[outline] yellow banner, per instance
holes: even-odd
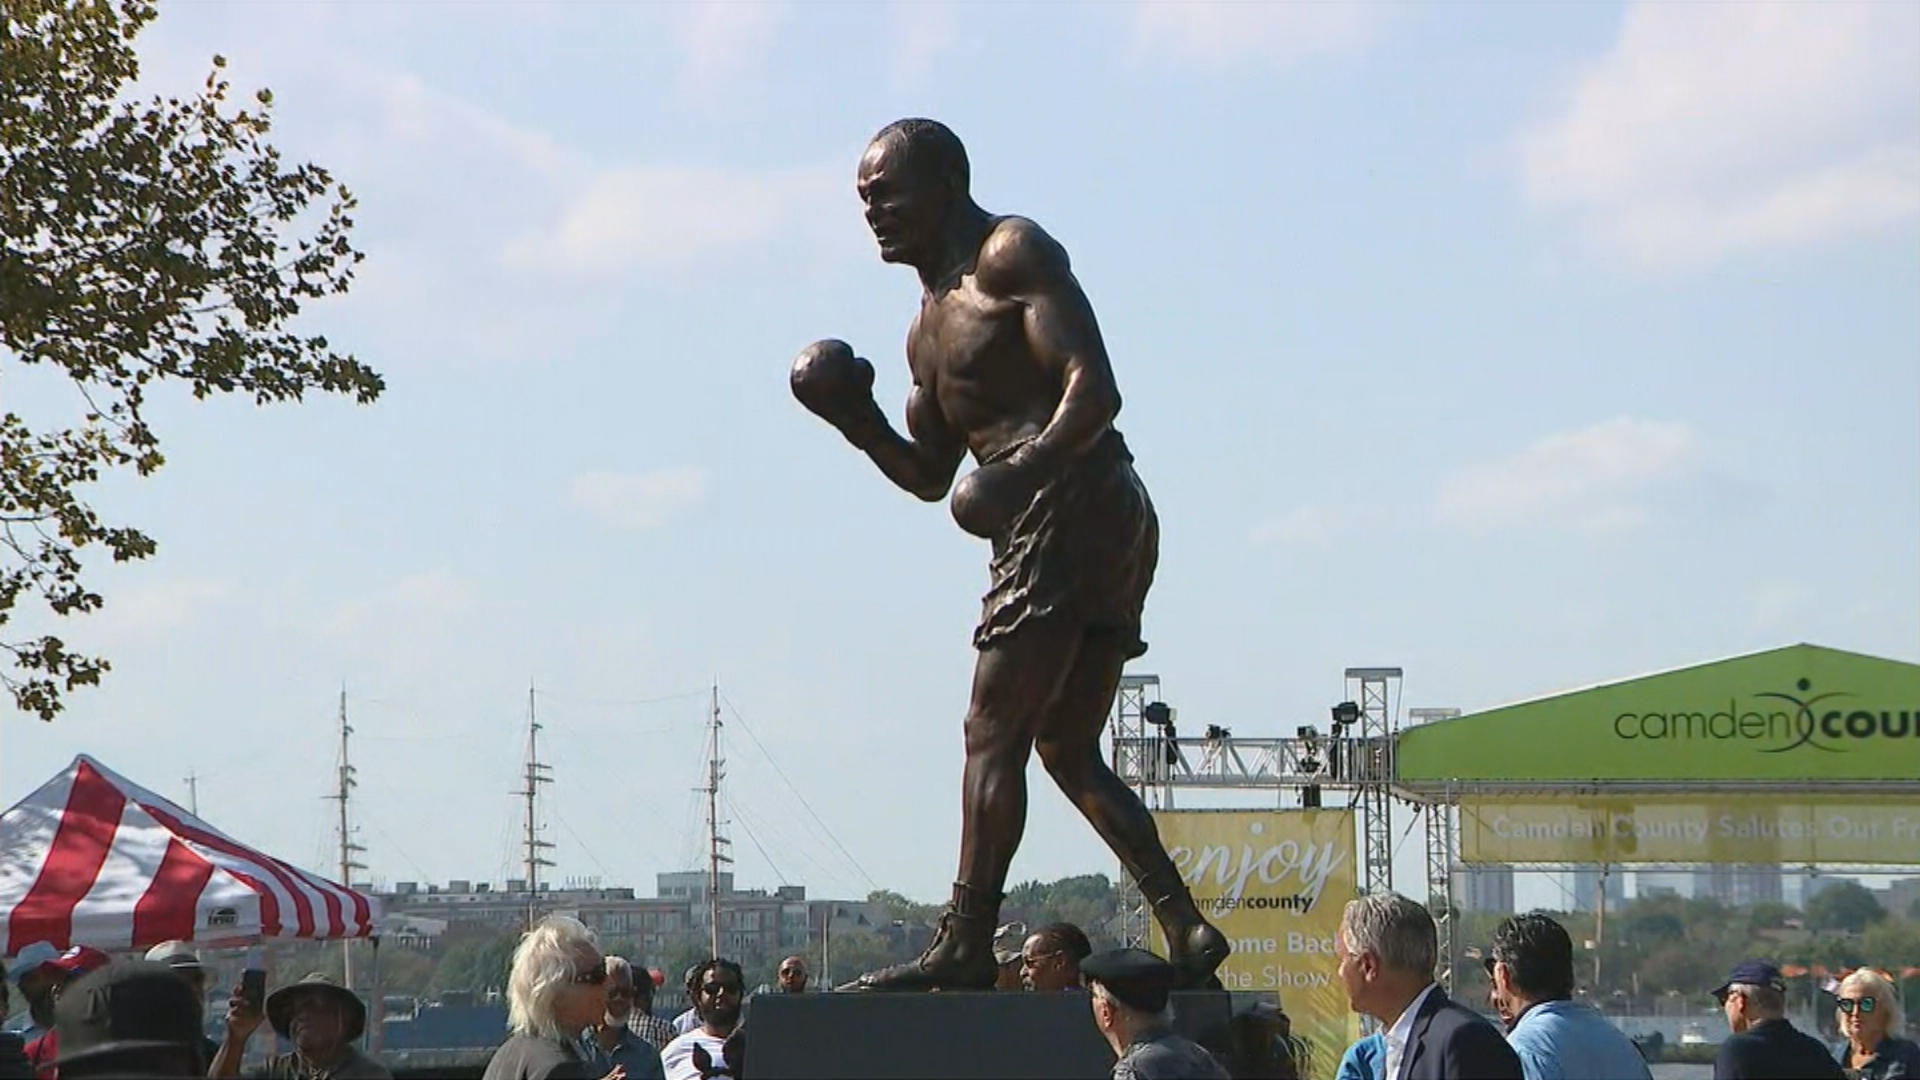
[[[1920,865],[1920,807],[1911,800],[1828,799],[1806,796],[1781,798],[1748,796],[1630,797],[1567,799],[1489,797],[1460,800],[1460,859],[1466,863],[1749,864]]]
[[[1160,837],[1206,915],[1233,941],[1234,951],[1219,973],[1228,991],[1275,993],[1291,1022],[1293,1036],[1307,1044],[1300,1076],[1331,1080],[1346,1048],[1359,1037],[1358,1021],[1337,978],[1334,945],[1345,903],[1357,894],[1355,820],[1351,811],[1155,811]],[[1167,944],[1157,923],[1152,930],[1150,948],[1164,956]]]

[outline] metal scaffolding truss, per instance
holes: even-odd
[[[1345,675],[1351,700],[1359,705],[1361,737],[1379,748],[1387,778],[1392,776],[1393,740],[1397,723],[1394,707],[1403,672],[1399,667],[1362,667],[1346,669]],[[1362,888],[1369,894],[1392,892],[1393,886],[1393,841],[1390,816],[1390,781],[1386,783],[1364,783],[1360,789],[1365,835]]]
[[[1351,725],[1334,724],[1330,735],[1303,724],[1292,737],[1239,737],[1219,725],[1207,727],[1202,734],[1180,734],[1177,711],[1162,703],[1158,676],[1144,674],[1123,676],[1115,699],[1111,730],[1111,764],[1114,771],[1153,810],[1173,808],[1176,789],[1273,791],[1279,797],[1290,791],[1350,792],[1365,833],[1364,887],[1377,892],[1391,887],[1392,835],[1387,813],[1392,797],[1392,741],[1395,724],[1389,706],[1401,672],[1396,668],[1349,669],[1348,677],[1361,679],[1351,704],[1360,708]],[[1134,881],[1122,870],[1120,931],[1125,945],[1144,946],[1151,914]]]
[[[1146,741],[1146,707],[1159,701],[1159,677],[1151,674],[1123,675],[1116,696],[1112,727],[1114,772],[1130,785],[1151,809],[1161,804],[1161,790],[1151,784],[1139,765],[1140,744]],[[1124,946],[1143,947],[1146,943],[1150,917],[1148,905],[1133,878],[1123,867],[1118,877],[1119,913],[1119,932]]]

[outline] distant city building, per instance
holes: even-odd
[[[1663,895],[1691,898],[1694,894],[1694,874],[1687,872],[1639,872],[1634,875],[1635,898],[1648,899]]]
[[[1920,918],[1920,877],[1907,877],[1889,881],[1884,891],[1877,892],[1877,897],[1889,915],[1898,918]]]
[[[1466,911],[1504,915],[1514,914],[1515,908],[1515,874],[1510,866],[1473,866],[1460,871],[1456,894],[1460,909]]]
[[[512,931],[525,926],[530,914],[564,914],[578,918],[606,941],[624,941],[644,960],[691,936],[706,938],[711,932],[708,875],[700,870],[658,874],[655,897],[638,897],[633,888],[564,883],[558,888],[542,882],[536,896],[529,893],[523,879],[510,879],[498,890],[491,883],[457,879],[442,885],[398,881],[381,899],[403,947],[429,952],[444,947],[449,940]],[[885,932],[893,929],[889,911],[864,900],[808,900],[804,886],[781,886],[773,890],[736,888],[732,873],[718,874],[720,941],[723,953],[734,956],[812,950],[823,936],[854,931]]]
[[[1570,912],[1591,912],[1599,910],[1602,881],[1605,882],[1605,902],[1608,909],[1618,909],[1625,901],[1625,874],[1616,869],[1603,876],[1598,868],[1582,868],[1567,874],[1566,885]]]
[[[1779,865],[1753,865],[1727,864],[1696,872],[1695,897],[1712,899],[1731,907],[1750,907],[1759,903],[1784,903],[1784,873]]]

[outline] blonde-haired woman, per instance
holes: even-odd
[[[603,1018],[606,1007],[606,965],[591,930],[574,918],[551,915],[522,937],[513,956],[507,987],[510,1037],[490,1059],[483,1080],[586,1080],[590,1070],[584,1063],[576,1040],[584,1029]],[[612,1076],[623,1076],[625,1071],[616,1067]]]
[[[1889,980],[1876,971],[1862,968],[1843,978],[1836,994],[1838,1026],[1848,1042],[1839,1052],[1840,1062],[1856,1080],[1920,1080],[1920,1046],[1900,1036],[1900,1005],[1895,989]]]

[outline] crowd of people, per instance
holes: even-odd
[[[138,959],[114,960],[96,948],[32,946],[14,960],[0,989],[0,1009],[9,988],[23,996],[30,1022],[26,1031],[0,1036],[0,1079],[75,1080],[105,1076],[240,1077],[250,1041],[264,1023],[284,1046],[248,1072],[275,1080],[391,1080],[391,1070],[357,1045],[366,1032],[367,1010],[358,995],[317,973],[258,996],[236,984],[228,1001],[222,1039],[209,1039],[205,1013],[212,973],[188,944],[168,941]],[[1501,922],[1484,957],[1497,1024],[1482,1011],[1453,1000],[1434,980],[1439,935],[1426,906],[1391,892],[1349,902],[1336,940],[1337,978],[1353,1010],[1376,1020],[1379,1029],[1346,1049],[1338,1080],[1572,1080],[1652,1080],[1643,1054],[1621,1030],[1575,996],[1574,946],[1565,926],[1542,912],[1516,916]],[[751,1076],[743,1002],[750,996],[740,964],[714,957],[685,972],[686,1010],[667,1020],[653,1010],[654,974],[599,949],[594,932],[574,918],[552,915],[521,937],[507,980],[508,1033],[485,1067],[484,1080],[743,1080]],[[1871,968],[1851,972],[1835,989],[1837,1020],[1848,1042],[1837,1053],[1787,1020],[1786,982],[1776,966],[1756,959],[1737,966],[1713,993],[1730,1029],[1713,1066],[1715,1080],[1836,1077],[1851,1080],[1920,1080],[1920,1046],[1900,1034],[1901,1005],[1894,984]],[[1176,970],[1162,958],[1135,948],[1096,953],[1080,928],[1058,923],[1025,935],[1018,949],[997,949],[1005,990],[1084,993],[1091,1022],[1115,1055],[1114,1080],[1226,1079],[1230,1073],[1212,1051],[1175,1033],[1170,1001]],[[810,981],[804,957],[790,956],[779,965],[775,983],[753,993],[805,993]]]
[[[1436,926],[1426,906],[1398,894],[1379,894],[1349,902],[1337,942],[1338,974],[1353,1009],[1375,1019],[1382,1028],[1349,1048],[1339,1066],[1338,1080],[1441,1080],[1464,1077],[1510,1080],[1652,1080],[1646,1058],[1627,1035],[1592,1007],[1577,1000],[1573,942],[1564,926],[1547,914],[1535,912],[1508,918],[1499,925],[1483,960],[1491,986],[1489,1004],[1501,1025],[1448,996],[1432,979],[1439,951]],[[1779,968],[1761,959],[1740,963],[1712,993],[1730,1029],[1713,1062],[1713,1080],[1906,1080],[1920,1077],[1920,1046],[1899,1035],[1901,1008],[1894,986],[1884,975],[1866,968],[1853,972],[1836,987],[1836,1010],[1847,1044],[1836,1053],[1787,1019],[1787,984]]]

